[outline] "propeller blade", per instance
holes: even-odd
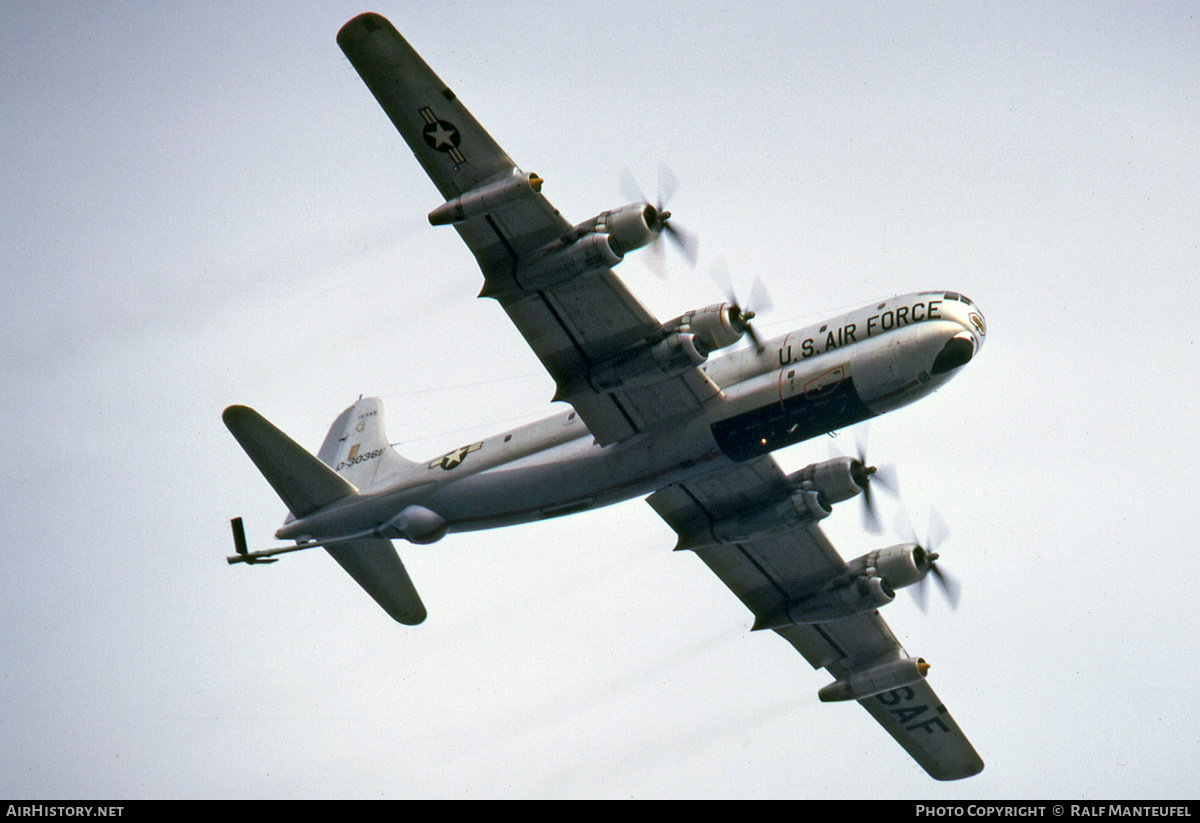
[[[919,607],[924,611],[925,607],[925,592],[930,576],[936,581],[952,610],[956,610],[961,598],[961,587],[954,578],[940,568],[937,563],[938,557],[937,549],[949,538],[949,529],[943,518],[936,511],[931,509],[927,534],[924,540],[918,537],[905,511],[901,508],[896,514],[895,531],[909,542],[915,543],[927,553],[930,563],[929,574],[912,588]]]
[[[665,163],[659,163],[659,192],[653,208],[657,214],[659,235],[648,245],[649,256],[646,260],[649,268],[661,279],[666,279],[665,259],[662,249],[664,235],[675,246],[691,267],[695,266],[698,259],[698,242],[695,236],[673,224],[667,206],[679,187],[678,179]],[[651,203],[627,166],[621,173],[619,183],[622,196],[630,202]]]
[[[667,280],[666,260],[660,236],[650,243],[646,248],[646,254],[643,258],[646,265],[657,278],[661,280]]]
[[[623,198],[627,201],[635,203],[638,202],[649,202],[642,191],[630,169],[626,166],[621,173],[619,183],[621,193]]]
[[[773,310],[774,305],[769,293],[766,288],[765,284],[761,277],[756,277],[751,289],[750,298],[750,304],[756,312],[761,313]]]
[[[898,477],[895,468],[890,465],[884,465],[876,468],[871,478],[871,482],[876,484],[894,497],[899,497]]]
[[[663,229],[666,234],[675,244],[682,255],[693,268],[698,260],[698,242],[693,235],[675,226],[669,222],[663,222]],[[659,244],[656,239],[654,245]]]
[[[738,302],[734,291],[731,277],[726,260],[722,255],[713,260],[710,266],[710,275],[728,302],[736,306]]]
[[[952,609],[957,609],[961,594],[961,587],[954,578],[941,570],[935,563],[931,567],[931,572],[937,582],[940,586]]]
[[[927,539],[932,546],[938,546],[942,545],[949,539],[950,533],[949,528],[945,521],[936,510],[931,509],[929,515],[929,523],[927,533]]]
[[[927,609],[926,585],[928,577],[926,577],[912,587],[913,596],[920,611],[925,612]]]
[[[923,545],[916,535],[915,530],[904,508],[902,507],[897,510],[893,524],[893,529],[895,533],[905,541]]]
[[[760,277],[756,279],[751,291],[752,302],[749,306],[743,305],[737,296],[725,257],[717,257],[710,266],[710,275],[726,298],[727,302],[732,305],[741,316],[746,335],[750,338],[757,350],[761,352],[764,348],[761,336],[750,322],[760,312],[769,310],[774,306]]]
[[[877,509],[871,491],[871,484],[869,480],[866,488],[863,489],[863,500],[862,517],[864,530],[873,534],[879,534],[883,532],[883,528],[880,522]]]
[[[864,425],[855,434],[856,459],[863,467],[863,474],[865,482],[862,495],[863,499],[863,509],[862,514],[864,530],[877,534],[882,533],[883,529],[879,519],[877,507],[877,498],[873,493],[874,488],[882,489],[894,497],[899,497],[898,484],[894,468],[890,466],[875,467],[869,464],[867,456],[867,444],[869,427]],[[919,542],[914,539],[909,542]]]
[[[659,211],[663,210],[666,204],[672,200],[679,187],[679,182],[677,178],[671,170],[665,163],[660,161],[658,171],[658,177]]]

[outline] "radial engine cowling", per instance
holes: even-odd
[[[695,336],[697,347],[707,353],[729,346],[737,342],[747,331],[749,318],[735,305],[728,303],[720,303],[689,312],[664,324],[662,328],[664,333],[685,332]]]
[[[848,563],[851,573],[866,576],[877,576],[883,578],[894,590],[920,582],[928,573],[936,556],[932,555],[920,545],[909,543],[872,551]]]
[[[629,252],[647,245],[656,239],[663,230],[664,220],[664,213],[647,203],[642,202],[627,205],[617,209],[604,212],[575,227],[575,231],[581,234],[605,234],[609,236],[610,242],[616,253],[622,256]]]
[[[893,601],[897,589],[919,582],[929,572],[936,557],[917,544],[902,544],[870,552],[848,563],[846,572],[826,586],[790,602],[778,613],[760,617],[755,625],[755,629],[779,628],[787,625],[824,623],[875,610]]]
[[[841,457],[819,463],[815,463],[788,475],[787,480],[794,489],[814,490],[820,492],[829,503],[841,502],[857,495],[864,490],[868,482],[868,477],[862,463],[854,458]]]

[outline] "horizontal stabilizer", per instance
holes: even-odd
[[[391,541],[385,538],[361,538],[325,548],[329,554],[367,591],[392,618],[403,624],[414,625],[421,623],[426,617],[426,610]]]
[[[296,518],[302,518],[340,499],[356,493],[355,487],[252,409],[244,406],[231,406],[222,413],[224,423],[254,463]]]

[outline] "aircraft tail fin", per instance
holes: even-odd
[[[384,437],[380,402],[373,398],[360,401],[342,413],[331,428],[319,457],[315,457],[256,412],[245,406],[229,406],[222,415],[227,427],[295,517],[300,519],[342,498],[358,493],[352,478],[368,485],[389,475],[416,465],[394,453]],[[338,541],[325,549],[382,608],[396,621],[414,626],[426,618],[426,610],[392,542],[386,538],[363,537]],[[238,518],[234,526],[235,545],[240,555],[248,554],[242,524]]]
[[[222,415],[224,423],[257,467],[287,506],[294,517],[302,518],[342,498],[357,493],[356,487],[306,450],[252,409],[235,405],[227,408]]]
[[[385,434],[382,401],[378,398],[361,398],[341,414],[332,425],[318,454],[318,458],[340,476],[361,490],[414,469],[418,464],[403,458],[392,448]]]

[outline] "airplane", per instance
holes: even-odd
[[[392,540],[428,545],[451,533],[527,523],[643,497],[678,535],[676,550],[695,553],[754,614],[753,630],[772,630],[835,680],[817,691],[820,702],[858,701],[935,780],[956,780],[980,773],[984,763],[925,679],[930,665],[906,652],[879,614],[901,588],[940,578],[937,553],[916,541],[880,548],[846,563],[819,527],[835,505],[869,492],[876,470],[859,457],[832,458],[786,475],[770,453],[901,408],[939,389],[977,355],[987,334],[983,313],[958,292],[938,290],[896,296],[765,341],[751,325],[754,313],[731,299],[660,322],[641,305],[612,270],[630,253],[665,238],[684,239],[663,207],[637,201],[572,225],[541,195],[542,179],[517,167],[388,20],[370,12],[348,21],[336,37],[339,45],[438,189],[442,200],[428,215],[432,226],[453,226],[483,270],[482,296],[497,300],[557,384],[554,397],[570,410],[416,463],[401,456],[386,438],[381,400],[361,397],[338,416],[315,457],[250,408],[234,405],[223,411],[224,423],[290,511],[276,537],[291,544],[250,552],[241,518],[232,520],[235,550],[228,563],[266,564],[285,553],[323,547],[396,622],[416,626],[427,612]]]

